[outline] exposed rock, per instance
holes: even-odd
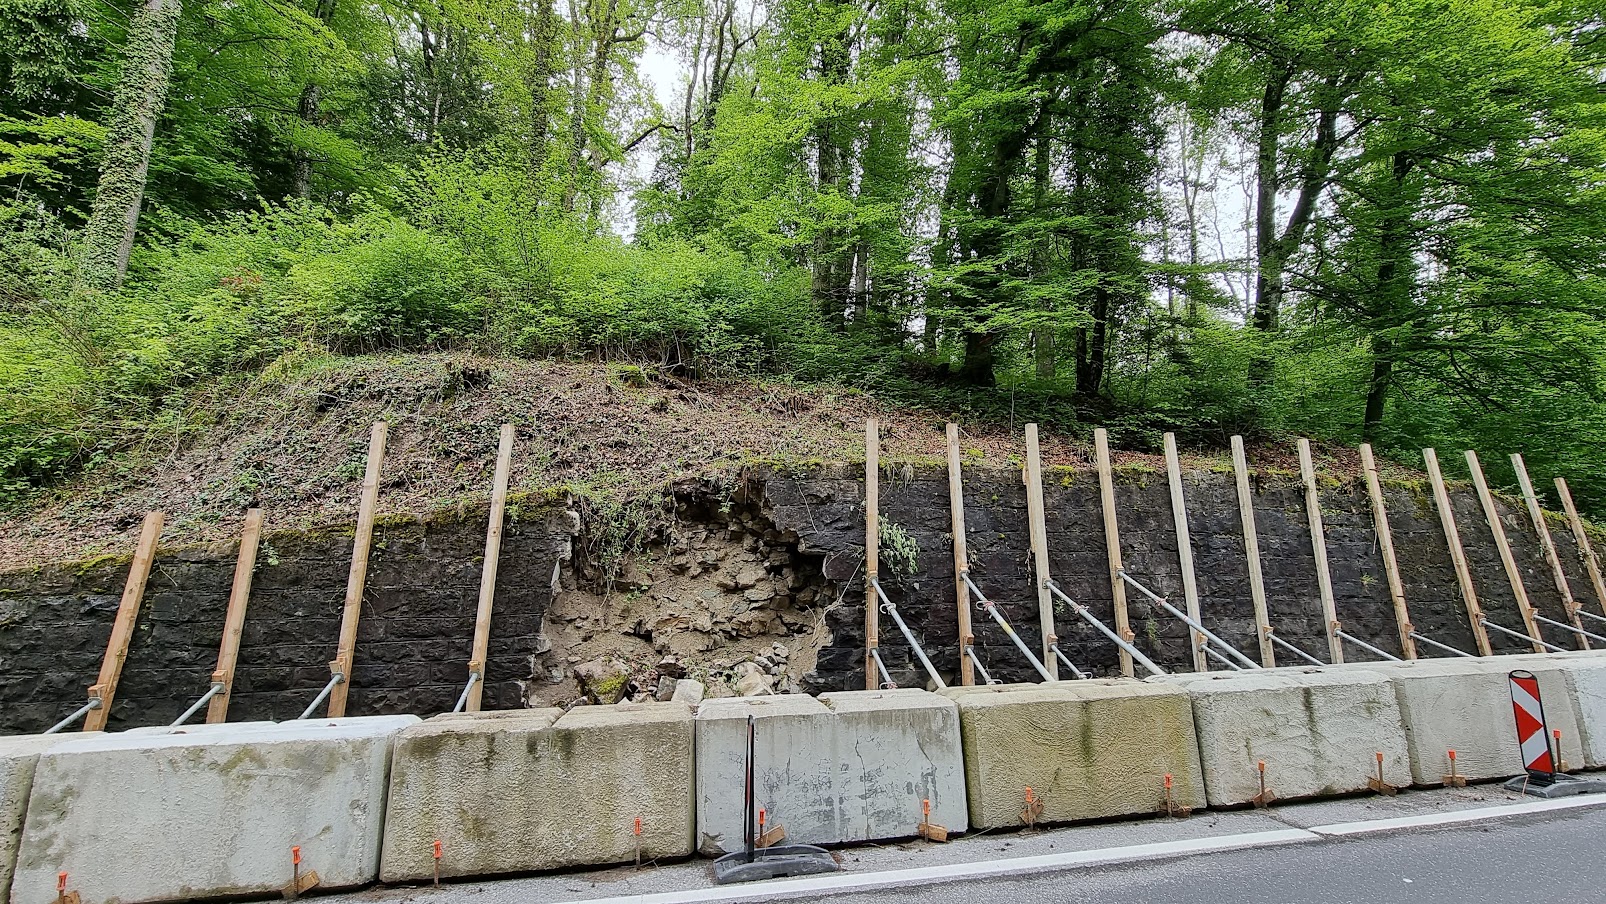
[[[667,675],[663,675],[659,679],[656,691],[656,700],[661,701],[668,701],[672,699],[675,693],[677,685],[677,679]]]
[[[736,688],[743,697],[769,695],[775,692],[772,680],[754,662],[740,663],[736,668],[737,679]]]
[[[691,679],[680,679],[675,682],[671,701],[695,706],[701,703],[705,696],[705,688],[701,682]]]
[[[627,666],[620,660],[597,658],[575,666],[573,673],[584,692],[600,703],[614,703],[623,698],[629,686]]]

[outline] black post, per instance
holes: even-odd
[[[746,850],[746,860],[750,863],[754,862],[756,845],[755,828],[755,717],[749,714],[747,722],[747,752],[745,768],[744,823],[744,835]]]

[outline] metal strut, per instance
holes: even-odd
[[[983,665],[975,652],[973,645],[965,645],[965,652],[975,668],[981,675],[985,684],[989,685],[998,684],[1003,683],[996,679],[992,678]]]
[[[1233,670],[1238,671],[1244,671],[1243,667],[1224,655],[1208,644],[1202,644],[1200,648],[1202,652],[1211,658]]]
[[[1388,661],[1404,661],[1399,657],[1395,656],[1340,629],[1335,629],[1335,635]]]
[[[302,720],[310,718],[319,705],[325,701],[337,685],[345,681],[345,675],[335,672],[318,695],[297,719]]]
[[[1057,643],[1053,643],[1050,648],[1060,662],[1064,664],[1072,673],[1076,679],[1081,680],[1089,678],[1090,676],[1078,668],[1060,649]]]
[[[1577,614],[1590,619],[1601,622],[1606,623],[1606,616],[1597,615],[1584,610],[1580,608]]]
[[[1485,627],[1522,640],[1537,644],[1550,650],[1558,652],[1570,652],[1564,648],[1551,644],[1539,638],[1512,630],[1491,622],[1485,618],[1480,618],[1480,624]]]
[[[988,599],[972,581],[967,570],[961,572],[961,576],[977,599],[977,608],[988,613],[1005,632],[1046,682],[1055,680],[1036,656],[1025,644],[1016,633],[993,602]]]
[[[99,708],[102,704],[101,698],[96,697],[91,699],[76,711],[44,732],[46,734],[58,733],[80,720],[91,711]]]
[[[1606,637],[1579,628],[1572,625],[1550,619],[1537,613],[1534,613],[1535,620],[1593,639],[1606,642]]]
[[[1458,656],[1468,658],[1477,658],[1472,654],[1427,637],[1419,633],[1413,631],[1409,635],[1412,639],[1451,653]]]
[[[176,727],[185,723],[214,697],[225,690],[224,682],[214,682],[206,693],[193,704],[169,726]]]
[[[1202,634],[1211,642],[1215,643],[1249,669],[1261,669],[1260,665],[1238,651],[1183,611],[1176,608],[1169,601],[1153,592],[1122,569],[1117,572],[1118,576],[1137,589],[1152,601]],[[1207,653],[1211,652],[1207,642],[1200,647]]]
[[[1321,666],[1327,664],[1289,642],[1284,640],[1273,631],[1267,630],[1267,637],[1276,645],[1300,657],[1311,664]]]
[[[1045,582],[1045,586],[1055,595],[1072,608],[1073,612],[1096,628],[1139,663],[1155,675],[1166,675],[1165,671],[1154,663],[1132,644],[1103,623],[1084,606],[1068,596],[1051,580]]]
[[[464,712],[468,698],[474,686],[483,679],[480,671],[477,670],[470,673],[469,678],[452,711],[454,713]]]
[[[947,688],[946,684],[936,670],[909,628],[901,617],[895,605],[884,593],[877,579],[872,576],[870,582],[881,602],[880,610],[891,616],[930,677],[939,689]]]
[[[892,679],[879,653],[878,648],[870,648],[870,654],[882,679],[882,689],[897,689],[897,684]]]

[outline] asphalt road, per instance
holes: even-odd
[[[1416,904],[1581,904],[1606,900],[1606,807],[1583,809],[1284,846],[1215,853],[1163,861],[1067,871],[1030,878],[994,878],[796,899],[844,904],[1016,904]]]

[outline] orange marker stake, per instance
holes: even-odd
[[[1553,758],[1558,772],[1565,772],[1567,767],[1566,763],[1562,758],[1561,733],[1561,729],[1554,729],[1553,734],[1555,745]]]
[[[641,848],[642,820],[640,816],[636,816],[634,820],[635,860],[636,869],[641,868]]]
[[[291,850],[293,867],[293,879],[290,889],[290,897],[293,901],[299,893],[300,879],[301,850],[300,846],[292,846]]]
[[[1448,775],[1443,776],[1444,784],[1448,787],[1466,787],[1466,779],[1458,774],[1457,753],[1453,748],[1447,751],[1450,767],[1450,771]]]
[[[436,838],[433,842],[433,868],[434,870],[433,883],[436,888],[439,888],[440,872],[440,863],[442,856],[442,841]]]
[[[64,871],[58,873],[58,904],[62,904],[65,900],[65,895],[68,873]]]

